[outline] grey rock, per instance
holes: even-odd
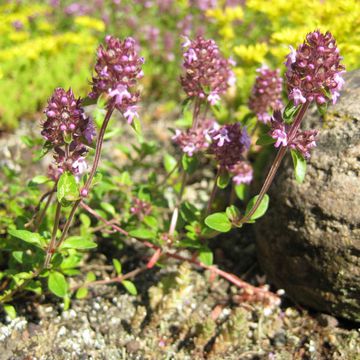
[[[312,153],[304,183],[298,184],[294,178],[290,156],[287,157],[270,190],[271,205],[268,213],[256,226],[258,254],[259,260],[270,281],[280,288],[283,288],[294,301],[328,313],[355,321],[360,321],[360,151],[360,71],[355,71],[346,75],[346,85],[338,104],[330,108],[323,122],[315,112],[306,118],[305,127],[321,127],[318,146]]]

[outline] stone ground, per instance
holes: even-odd
[[[24,360],[117,359],[159,360],[166,359],[300,359],[360,359],[360,334],[355,324],[347,323],[325,314],[311,313],[292,304],[285,296],[280,307],[270,309],[262,304],[242,301],[240,291],[220,278],[212,279],[211,274],[193,268],[188,264],[171,263],[167,268],[151,270],[140,275],[135,280],[139,295],[131,296],[120,286],[113,285],[92,287],[86,300],[72,300],[70,310],[64,311],[61,303],[49,296],[18,299],[15,304],[20,316],[13,321],[3,317],[0,327],[0,360]],[[104,257],[96,257],[87,262],[86,267],[93,270],[99,277],[109,276]],[[241,275],[255,284],[264,280],[255,262],[248,272]],[[242,240],[236,250],[254,255],[248,240]],[[222,261],[229,241],[224,248],[215,250],[222,269],[231,263]],[[137,262],[133,260],[129,264],[123,263],[128,272]],[[128,249],[138,250],[135,244],[129,244]],[[232,269],[240,269],[241,265],[233,263]]]

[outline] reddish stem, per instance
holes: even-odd
[[[242,224],[246,223],[252,216],[256,211],[261,203],[265,195],[269,189],[271,185],[279,167],[287,151],[287,147],[282,146],[279,150],[275,158],[267,176],[261,189],[258,197],[255,203],[252,208],[238,223]],[[292,143],[291,142],[296,134],[296,133],[299,128],[305,114],[309,106],[308,102],[301,106],[300,110],[297,115],[294,122],[291,127],[288,134],[288,143]]]
[[[278,301],[279,297],[275,294],[265,289],[259,288],[247,283],[236,276],[235,275],[222,270],[214,266],[209,266],[204,264],[193,258],[184,257],[176,253],[172,253],[168,251],[162,253],[168,257],[173,258],[179,260],[186,261],[200,267],[211,271],[217,274],[230,282],[239,288],[243,289],[248,292],[254,294],[261,294],[261,298],[266,298],[270,300]],[[122,229],[118,226],[106,220],[102,217],[93,209],[89,206],[83,202],[81,202],[81,207],[82,207],[99,220],[111,227],[115,230],[120,232],[125,235],[129,233]],[[140,240],[143,245],[154,250],[159,254],[159,249],[161,254],[161,248],[149,242]],[[154,258],[154,255],[150,260]]]

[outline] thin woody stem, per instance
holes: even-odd
[[[261,203],[265,195],[269,189],[271,185],[279,167],[287,151],[287,146],[282,146],[279,150],[274,160],[267,176],[261,189],[258,197],[255,203],[250,211],[241,219],[240,219],[239,223],[242,224],[246,223],[252,216],[256,211]],[[291,127],[288,134],[288,143],[292,143],[291,142],[296,134],[297,130],[298,130],[306,112],[309,106],[308,102],[301,106],[300,110],[297,115],[294,122]]]
[[[114,106],[109,106],[99,133],[97,144],[95,152],[94,161],[90,172],[86,182],[82,190],[83,192],[88,193],[92,181],[97,169],[99,162],[105,133],[112,114],[114,110]],[[60,238],[56,245],[56,249],[62,244],[66,237],[74,217],[77,209],[81,201],[81,198],[74,203],[69,216],[65,224]]]
[[[88,282],[84,284],[73,287],[71,290],[72,291],[76,290],[81,287],[88,287],[96,285],[104,285],[112,283],[120,283],[127,279],[133,278],[139,274],[149,269],[145,266],[138,268],[123,275],[120,275],[114,278],[101,280],[91,281],[93,282]]]
[[[208,266],[200,262],[194,258],[190,258],[184,257],[176,253],[174,253],[167,251],[162,252],[165,256],[179,260],[186,261],[202,268],[212,271],[233,284],[239,288],[243,289],[255,294],[261,294],[262,298],[274,299],[278,299],[277,295],[265,289],[258,288],[242,280],[235,275],[227,272],[223,270],[219,269],[215,266]],[[81,206],[91,214],[99,220],[103,222],[115,230],[127,236],[130,234],[111,222],[106,220],[93,209],[89,206],[83,202],[81,202]],[[147,247],[157,251],[161,248],[156,245],[152,243],[134,238],[134,239],[138,240]]]

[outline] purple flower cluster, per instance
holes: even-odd
[[[106,46],[100,45],[97,51],[97,62],[95,66],[96,75],[92,81],[93,88],[89,96],[96,99],[102,94],[106,94],[109,99],[108,105],[115,106],[123,115],[130,124],[134,118],[138,116],[136,105],[139,99],[139,92],[131,90],[137,85],[137,80],[143,76],[142,65],[145,60],[137,55],[135,39],[127,38],[123,41],[111,36],[106,36]]]
[[[248,184],[252,181],[253,177],[253,169],[249,162],[245,161],[239,161],[233,165],[228,167],[229,172],[233,175],[232,179],[235,184],[237,185],[244,184]]]
[[[44,111],[48,119],[42,124],[43,129],[41,134],[47,142],[53,146],[62,146],[70,139],[77,142],[83,142],[90,145],[95,135],[95,131],[93,123],[85,114],[83,109],[81,106],[81,98],[76,99],[72,90],[70,89],[67,91],[61,88],[57,88],[48,102],[48,105]]]
[[[341,76],[345,69],[344,65],[340,63],[342,59],[337,48],[335,39],[329,31],[324,34],[317,30],[308,34],[304,43],[299,46],[296,51],[292,47],[285,63],[287,67],[286,77],[289,94],[289,98],[293,100],[295,105],[301,104],[314,101],[320,105],[325,103],[330,100],[334,103],[336,102],[340,91],[344,83],[342,76]]]
[[[233,180],[235,184],[248,183],[252,180],[252,170],[250,164],[244,161],[244,153],[250,148],[250,139],[245,128],[241,128],[239,123],[225,125],[210,132],[212,142],[209,148],[209,153],[214,155],[220,167],[228,171],[233,175],[234,175]]]
[[[152,210],[152,205],[149,203],[138,198],[134,198],[130,210],[131,214],[135,215],[136,216],[141,220],[146,216],[150,214]]]
[[[192,128],[185,131],[181,131],[177,129],[175,134],[172,138],[175,144],[179,146],[184,153],[191,157],[196,153],[206,150],[209,146],[211,141],[210,133],[216,124],[214,120],[205,120],[195,129]]]
[[[49,148],[53,148],[55,153],[54,157],[56,164],[56,168],[51,166],[49,170],[49,175],[56,180],[65,170],[79,175],[86,171],[86,164],[84,158],[87,152],[86,145],[90,145],[96,135],[93,123],[90,118],[86,116],[82,107],[80,98],[76,99],[71,89],[67,91],[61,88],[57,88],[48,102],[48,105],[44,111],[47,117],[43,124],[41,133],[46,141]]]
[[[220,95],[224,94],[230,85],[234,84],[235,78],[230,66],[231,62],[222,56],[214,40],[211,39],[207,40],[200,36],[191,42],[188,38],[182,46],[187,49],[184,53],[184,61],[183,65],[186,73],[181,77],[181,83],[187,95],[192,98],[206,99],[213,106],[220,99]]]
[[[217,6],[217,0],[190,0],[190,5],[197,8],[202,11],[204,11],[204,12]]]
[[[315,147],[316,147],[316,143],[318,132],[317,130],[297,130],[297,131],[292,138],[289,138],[289,133],[291,126],[283,122],[282,116],[280,111],[276,111],[273,116],[271,120],[271,127],[270,136],[276,140],[274,147],[278,147],[282,146],[297,150],[298,152],[302,154],[304,158],[308,159],[310,156],[310,150]]]
[[[276,110],[280,110],[284,107],[281,99],[282,85],[282,79],[280,76],[280,69],[272,70],[271,71],[268,67],[264,66],[256,70],[259,74],[256,78],[255,83],[253,87],[249,102],[249,107],[257,116],[258,120],[264,123],[268,123],[272,116],[268,113]]]

